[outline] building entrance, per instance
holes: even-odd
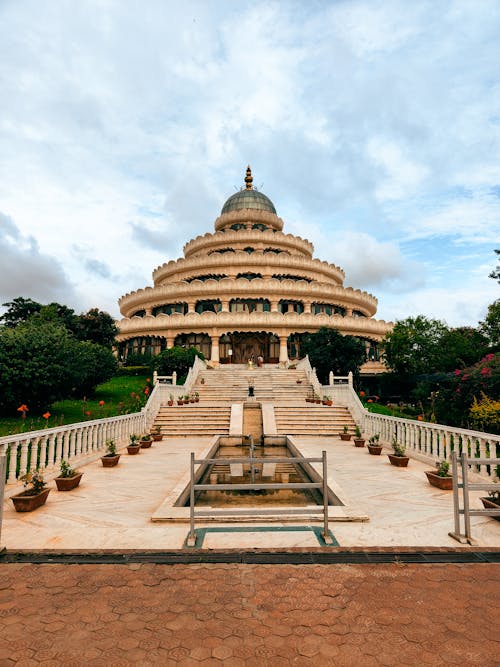
[[[274,334],[267,332],[231,332],[220,337],[219,342],[219,349],[220,363],[225,363],[246,364],[250,359],[256,364],[260,355],[266,363],[279,363],[279,338]]]

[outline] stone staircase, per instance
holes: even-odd
[[[210,437],[214,435],[227,435],[229,430],[231,407],[230,403],[222,403],[214,404],[202,403],[200,397],[200,403],[196,403],[182,406],[172,406],[162,405],[155,420],[155,426],[160,426],[162,434],[166,437],[170,436],[177,437],[198,435],[205,437]]]
[[[231,405],[235,403],[243,403],[249,399],[249,385],[253,386],[256,403],[273,404],[276,423],[276,431],[278,435],[331,435],[340,433],[347,424],[350,433],[354,433],[354,422],[347,408],[339,406],[326,406],[308,403],[304,400],[313,393],[304,371],[285,369],[271,366],[249,369],[245,366],[236,365],[204,370],[200,372],[193,390],[199,393],[199,403],[182,406],[162,406],[154,424],[160,426],[163,436],[198,436],[229,435]]]
[[[206,370],[199,374],[194,390],[200,392],[200,400],[219,402],[225,401],[232,402],[242,402],[248,399],[248,387],[252,383],[256,401],[261,402],[293,404],[304,404],[306,396],[310,393],[311,389],[304,371],[282,369],[275,367],[268,367],[248,369],[244,366],[224,366],[216,369]]]
[[[344,426],[348,425],[348,432],[354,435],[355,423],[348,409],[341,406],[326,406],[306,403],[300,406],[275,406],[275,414],[277,433],[281,435],[337,435],[343,431]]]

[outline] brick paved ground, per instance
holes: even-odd
[[[217,564],[177,565],[39,565],[1,564],[0,569],[0,667],[19,665],[119,667],[131,665],[214,665],[272,667],[287,665],[308,666],[451,665],[491,667],[500,665],[500,636],[498,629],[500,591],[500,567],[494,564],[438,565],[221,565]]]

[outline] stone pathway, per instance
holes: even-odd
[[[304,666],[366,667],[414,665],[498,667],[500,642],[497,625],[500,596],[500,566],[486,563],[462,565],[198,565],[52,565],[0,564],[0,667],[22,666],[71,667],[183,666],[216,665],[259,667]]]

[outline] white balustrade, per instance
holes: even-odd
[[[75,467],[96,459],[102,455],[105,448],[106,439],[114,437],[118,448],[122,448],[127,444],[130,433],[143,433],[146,429],[146,422],[149,417],[153,421],[155,415],[150,407],[142,412],[63,426],[1,437],[0,442],[0,456],[5,456],[8,473],[7,485],[16,484],[19,477],[38,466],[45,469],[46,477],[50,479],[58,474],[61,460],[66,459]]]
[[[438,460],[444,459],[451,461],[452,451],[465,452],[469,458],[493,459],[500,455],[500,435],[498,435],[443,425],[395,417],[369,412],[362,404],[349,381],[349,376],[330,376],[329,380],[334,383],[321,386],[321,392],[332,394],[334,402],[349,409],[355,421],[366,435],[370,436],[379,432],[381,442],[389,446],[395,438],[406,446],[408,455],[414,454],[433,463]],[[485,463],[476,465],[474,471],[484,476],[496,478],[496,466]]]

